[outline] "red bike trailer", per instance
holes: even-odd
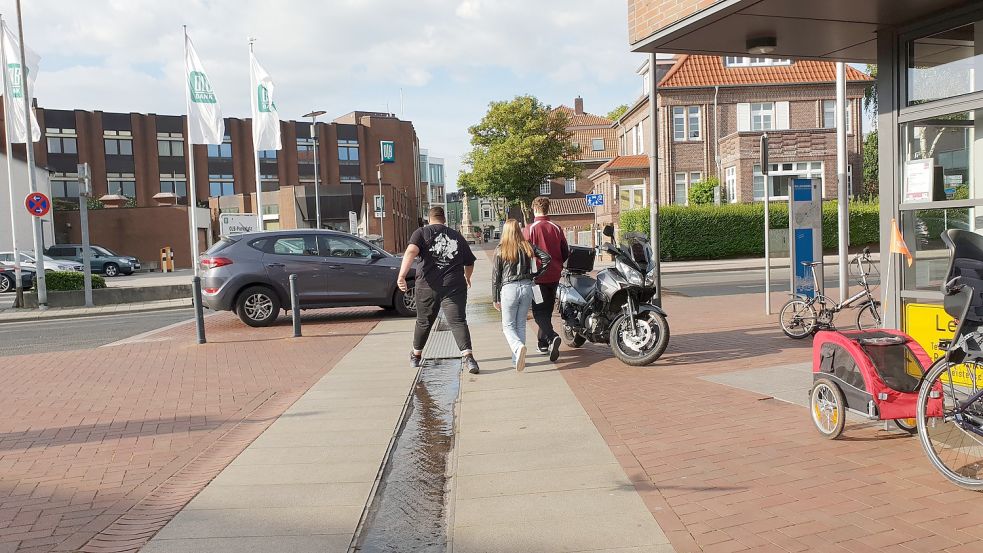
[[[933,362],[920,345],[904,332],[892,329],[853,331],[821,331],[816,334],[813,344],[813,385],[810,395],[810,410],[817,429],[827,438],[834,439],[842,433],[847,411],[852,411],[872,420],[893,420],[900,429],[913,434],[917,429],[915,423],[917,398],[922,375]],[[941,385],[938,394],[929,400],[928,416],[942,416]]]

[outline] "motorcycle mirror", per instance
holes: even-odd
[[[613,239],[614,236],[614,229],[613,225],[609,224],[608,224],[606,225],[605,225],[602,231],[603,235]]]

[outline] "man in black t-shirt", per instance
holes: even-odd
[[[429,225],[416,230],[411,237],[403,258],[397,282],[400,289],[405,292],[409,289],[405,278],[415,259],[419,256],[423,265],[416,271],[415,292],[417,319],[410,359],[412,367],[419,368],[422,358],[422,351],[441,307],[462,355],[462,368],[475,375],[480,371],[472,353],[471,339],[466,317],[467,294],[476,259],[466,240],[461,234],[445,225],[446,220],[443,208],[434,206],[429,212]]]

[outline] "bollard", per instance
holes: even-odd
[[[297,290],[297,274],[290,274],[289,279],[291,302],[293,329],[293,337],[302,337],[301,327],[300,312],[299,300]]]
[[[203,309],[202,303],[201,280],[199,276],[195,276],[193,279],[193,300],[195,311],[195,315],[198,345],[206,343]]]

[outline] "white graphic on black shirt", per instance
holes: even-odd
[[[443,269],[449,266],[451,262],[458,254],[458,242],[450,238],[445,234],[441,233],[434,238],[430,251],[433,258],[434,264],[438,269]]]

